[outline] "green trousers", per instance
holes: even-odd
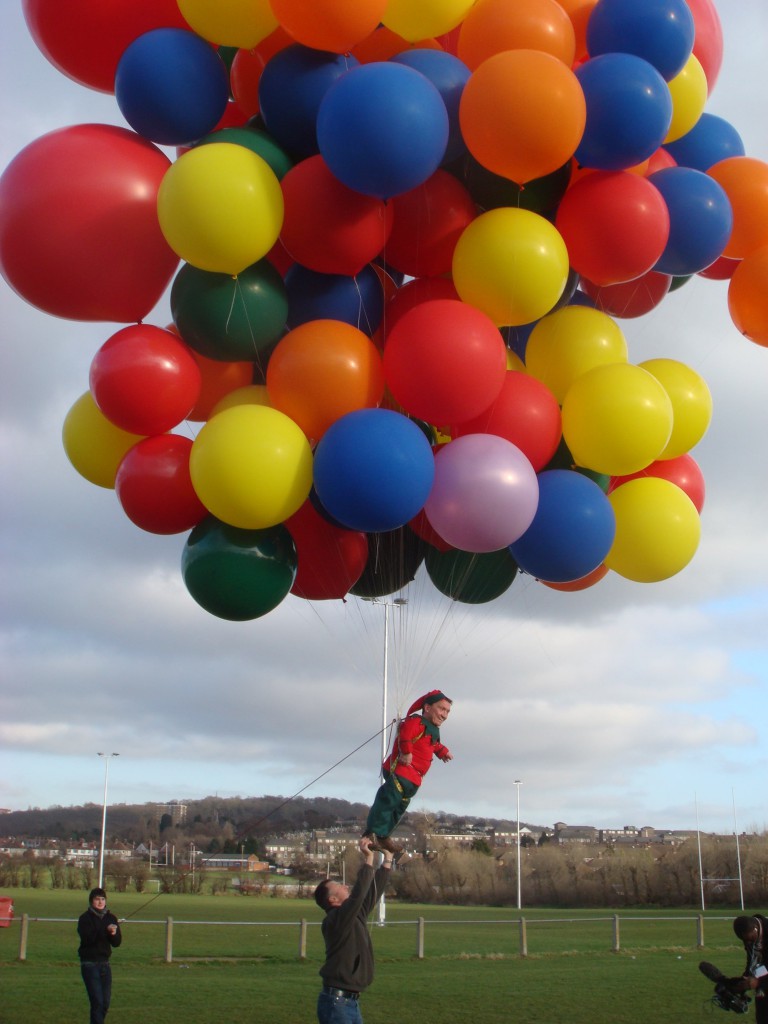
[[[378,790],[368,815],[365,831],[386,839],[391,834],[399,822],[406,810],[411,798],[415,795],[419,788],[414,782],[393,774],[388,774]]]

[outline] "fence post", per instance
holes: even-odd
[[[619,915],[613,915],[613,946],[612,948],[613,952],[620,952],[620,922]]]
[[[20,931],[19,953],[18,958],[21,962],[26,960],[29,919],[28,913],[23,913],[21,918]]]
[[[417,921],[417,956],[420,960],[424,958],[424,947],[425,925],[425,920],[423,917],[419,917]]]
[[[307,928],[307,920],[302,918],[300,922],[299,951],[299,959],[306,959]]]
[[[697,948],[702,949],[704,946],[704,918],[702,914],[699,914],[697,918]]]
[[[521,917],[519,920],[520,957],[527,957],[528,953],[527,936],[527,926],[525,917]]]
[[[165,962],[171,963],[173,958],[173,918],[169,916],[166,919],[166,931],[165,954]]]

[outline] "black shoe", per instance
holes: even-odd
[[[375,837],[379,849],[391,853],[396,857],[400,856],[404,851],[404,847],[400,844],[396,843],[391,837]]]

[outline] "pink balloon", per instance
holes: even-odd
[[[537,509],[539,492],[536,473],[525,455],[511,442],[492,434],[470,434],[456,439],[441,447],[435,458],[435,479],[424,509],[430,524],[447,543],[462,550],[479,553],[499,550],[513,543],[529,528]]]

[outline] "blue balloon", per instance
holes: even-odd
[[[379,276],[371,265],[367,265],[354,277],[342,275],[319,273],[294,263],[286,272],[285,281],[289,308],[287,326],[292,329],[306,322],[319,319],[330,319],[337,320],[353,325],[371,338],[380,325],[384,310],[384,292]]]
[[[582,139],[574,154],[577,163],[585,167],[606,170],[620,170],[629,168],[649,158],[661,145],[670,127],[672,115],[672,101],[668,86],[657,70],[648,62],[631,54],[608,53],[588,60],[575,71],[584,93],[586,104],[586,124]]]
[[[464,88],[471,75],[470,69],[457,57],[445,51],[415,48],[403,52],[390,59],[396,62],[411,67],[429,79],[438,90],[444,102],[448,116],[449,132],[443,163],[448,163],[464,155],[467,151],[459,123],[459,105]]]
[[[267,62],[260,79],[258,93],[260,112],[269,133],[296,161],[319,153],[316,130],[317,115],[321,102],[327,91],[352,66],[358,66],[359,62],[353,57],[319,51],[295,43],[280,51]]]
[[[728,158],[745,155],[746,151],[743,141],[737,130],[727,121],[717,116],[704,112],[690,131],[673,142],[665,143],[665,148],[675,160],[678,165],[693,168],[706,173],[715,163]]]
[[[421,510],[430,492],[434,477],[434,460],[431,446],[421,429],[406,417],[392,410],[375,408],[358,410],[341,417],[324,434],[317,446],[314,462],[314,484],[319,500],[332,518],[347,527],[365,532],[388,532],[406,524]]]
[[[560,583],[581,579],[602,564],[613,543],[615,532],[615,516],[611,505],[602,489],[594,481],[578,472],[564,469],[545,470],[539,474],[539,504],[531,526],[509,549],[521,569],[533,577],[547,582]]]
[[[115,80],[115,95],[118,106],[126,120],[137,133],[160,145],[177,146],[192,143],[213,130],[225,112],[229,98],[229,81],[225,65],[211,45],[191,31],[174,28],[159,28],[141,35],[127,47],[118,63]]]
[[[590,13],[586,34],[587,48],[591,57],[616,52],[631,54],[642,58],[654,66],[665,80],[669,81],[682,71],[693,50],[695,25],[692,13],[685,0],[599,0]]]
[[[668,208],[670,220],[670,232],[666,247],[653,269],[664,274],[680,277],[697,273],[709,266],[720,256],[729,239],[733,223],[733,215],[730,201],[720,184],[703,172],[687,167],[664,168],[648,176],[648,180],[659,190]]]
[[[386,199],[416,188],[437,170],[445,154],[449,129],[447,110],[439,91],[424,75],[410,67],[393,62],[373,62],[353,68],[332,85],[321,102],[317,122],[317,135],[320,152],[334,175],[346,186],[365,195]]]

